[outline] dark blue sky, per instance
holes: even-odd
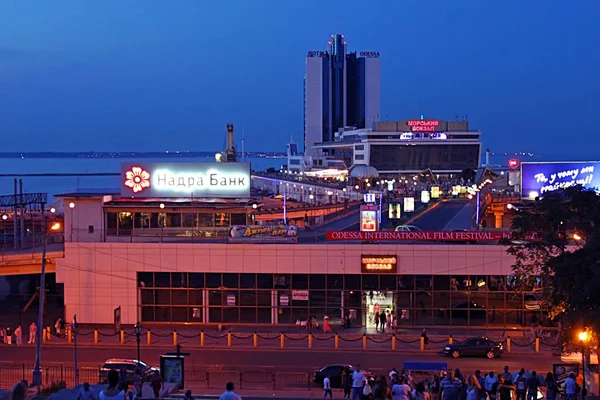
[[[449,119],[468,113],[472,128],[481,129],[485,146],[495,151],[527,151],[581,158],[594,156],[600,143],[600,133],[596,119],[600,103],[599,0],[514,0],[342,1],[216,0],[84,0],[22,1],[6,0],[0,1],[0,132],[3,151],[82,150],[220,150],[224,147],[225,123],[234,122],[239,137],[244,126],[248,150],[283,150],[291,134],[299,142],[303,138],[303,77],[307,50],[325,50],[330,33],[344,33],[350,49],[380,51],[382,62],[382,118],[401,119],[417,117],[419,101],[426,117]]]

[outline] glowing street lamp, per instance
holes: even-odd
[[[586,383],[586,378],[585,355],[585,351],[587,343],[591,338],[590,334],[587,330],[583,330],[578,333],[578,337],[581,342],[582,350],[582,363],[583,377],[582,394],[582,398],[585,399],[587,394]]]
[[[572,236],[572,238],[576,241],[580,241],[584,238],[578,233],[574,233]],[[587,336],[587,332],[582,332],[579,334],[585,333]],[[581,339],[581,335],[579,340],[584,340],[582,339]]]
[[[589,336],[588,332],[584,330],[584,331],[579,332],[578,337],[580,341],[584,343],[588,341],[589,340]]]

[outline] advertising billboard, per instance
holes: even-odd
[[[296,243],[297,241],[298,231],[297,226],[291,225],[235,225],[230,228],[228,239],[228,243]]]
[[[414,212],[415,208],[415,204],[414,197],[405,197],[404,200],[404,211],[405,213]]]
[[[544,196],[544,194],[577,185],[581,185],[585,188],[598,190],[600,187],[600,175],[595,175],[595,171],[596,167],[600,168],[600,161],[592,162],[543,162],[535,163],[525,162],[521,163],[521,194],[524,199],[533,199]]]
[[[250,163],[164,163],[140,162],[138,163],[121,163],[121,196],[132,198],[201,197],[222,198],[250,198],[251,176]]]
[[[389,203],[388,206],[388,219],[392,220],[401,219],[402,215],[401,208],[401,203],[397,203],[393,202],[395,203]]]
[[[511,236],[510,232],[496,231],[385,231],[371,232],[349,231],[326,231],[326,241],[419,241],[442,242],[460,242],[483,241],[499,241],[503,239],[509,239]]]
[[[378,230],[377,206],[369,205],[362,205],[360,212],[360,230],[366,232],[374,232]]]
[[[430,192],[426,190],[422,191],[421,192],[421,203],[428,204],[430,200]]]
[[[438,199],[440,196],[440,187],[438,186],[433,186],[431,189],[431,198],[434,199]]]

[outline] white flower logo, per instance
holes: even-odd
[[[134,193],[138,193],[146,188],[150,187],[150,174],[146,171],[140,167],[133,167],[131,170],[126,172],[126,177],[125,186],[132,188]]]

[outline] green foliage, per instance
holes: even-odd
[[[582,326],[589,326],[596,332],[600,332],[600,257],[600,198],[595,192],[578,187],[571,187],[563,191],[546,194],[543,198],[525,207],[521,207],[516,211],[512,221],[512,238],[504,242],[507,247],[507,252],[515,257],[513,268],[520,290],[532,290],[535,286],[536,278],[541,277],[544,290],[544,301],[550,317],[561,322],[565,338],[570,339],[573,332],[580,330]]]

